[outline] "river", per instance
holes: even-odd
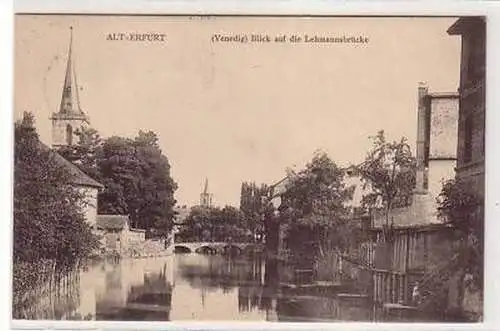
[[[50,295],[32,304],[19,314],[25,319],[47,319],[152,321],[211,320],[256,321],[369,321],[373,319],[373,310],[365,300],[307,295],[298,296],[284,295],[279,289],[276,270],[270,267],[269,263],[260,256],[231,258],[217,255],[187,254],[177,254],[159,258],[132,259],[117,261],[102,261],[88,266],[59,289],[51,291]]]

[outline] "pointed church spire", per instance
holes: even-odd
[[[200,205],[204,207],[211,207],[212,205],[212,195],[209,191],[208,184],[208,178],[206,178],[203,191],[202,192],[200,195]]]
[[[51,118],[52,122],[52,147],[58,147],[72,145],[76,138],[77,138],[75,133],[77,129],[84,127],[90,124],[89,117],[80,109],[79,91],[79,87],[77,83],[73,57],[73,28],[70,26],[70,38],[67,63],[63,88],[60,105],[58,110],[52,114]]]
[[[203,193],[206,194],[208,194],[209,193],[208,188],[208,178],[206,178],[205,182],[204,189]]]
[[[73,58],[73,29],[74,28],[70,27],[70,38],[66,70],[60,106],[59,111],[59,115],[68,116],[75,118],[87,118],[83,112],[80,107],[79,92],[79,88],[76,77],[75,64]]]

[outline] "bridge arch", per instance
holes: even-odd
[[[233,244],[229,244],[222,247],[222,250],[224,254],[240,254],[243,252],[243,248]]]
[[[217,252],[217,248],[211,245],[201,245],[200,247],[196,248],[195,252],[197,253],[204,254],[216,254]]]
[[[234,242],[230,243],[226,242],[179,242],[174,244],[174,253],[189,253],[212,254],[229,254],[227,253],[236,254],[246,254],[252,252],[257,252],[262,251],[263,248],[261,244],[251,243],[244,243]]]
[[[192,253],[192,252],[191,248],[185,245],[180,244],[176,244],[174,247],[174,253]]]

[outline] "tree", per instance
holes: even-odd
[[[78,143],[73,145],[64,145],[58,148],[58,153],[62,155],[62,156],[76,165],[85,173],[96,180],[100,180],[101,178],[97,163],[101,150],[100,148],[103,142],[97,130],[90,128],[82,127],[75,130],[75,134],[78,138]]]
[[[158,137],[154,132],[150,131],[146,132],[140,130],[133,144],[136,155],[142,161],[140,165],[141,167],[142,181],[138,182],[139,195],[134,198],[138,201],[139,208],[136,218],[144,228],[151,227],[161,231],[170,231],[173,225],[174,212],[173,208],[176,202],[174,198],[174,192],[178,187],[170,175],[170,165],[167,157],[163,155],[158,143]]]
[[[157,234],[164,234],[172,229],[174,213],[173,208],[175,204],[174,193],[178,186],[170,176],[170,165],[168,159],[162,152],[159,146],[157,135],[151,131],[139,131],[137,136],[133,139],[115,136],[102,140],[97,131],[91,128],[78,130],[79,142],[73,146],[65,146],[60,149],[61,154],[78,166],[88,175],[100,181],[106,187],[99,195],[99,213],[106,214],[126,214],[130,216],[132,226],[144,229],[155,229]]]
[[[367,194],[363,197],[363,204],[369,208],[380,208],[384,210],[385,220],[385,227],[388,227],[390,222],[390,215],[393,208],[406,206],[410,203],[416,179],[416,161],[412,154],[406,138],[404,137],[397,141],[388,142],[385,137],[383,129],[374,136],[369,138],[374,142],[372,148],[368,153],[364,162],[359,165],[353,167],[354,173],[360,176],[367,186],[371,187],[371,192]]]
[[[283,220],[289,224],[289,233],[302,237],[289,240],[290,243],[302,243],[308,239],[303,237],[307,231],[311,234],[311,241],[320,245],[328,241],[338,248],[345,248],[349,242],[349,238],[345,232],[350,226],[349,210],[345,204],[352,196],[353,188],[344,185],[344,170],[339,167],[323,152],[317,151],[311,161],[300,172],[289,171],[287,187],[282,199],[282,208]]]
[[[478,294],[481,299],[483,294],[484,252],[484,220],[483,216],[484,200],[483,196],[474,190],[470,182],[461,178],[456,178],[446,181],[443,185],[442,190],[437,200],[438,204],[438,214],[443,222],[451,227],[451,239],[455,240],[452,253],[450,257],[433,265],[429,265],[425,277],[420,283],[419,309],[433,313],[442,312],[454,319],[459,319],[470,322],[471,316],[463,311],[463,298],[464,290],[467,289]],[[451,308],[448,293],[450,285],[458,290],[457,302]],[[475,316],[480,321],[481,316]]]
[[[191,209],[187,217],[182,231],[179,235],[186,240],[203,241],[242,241],[246,239],[248,229],[240,211],[236,208],[231,206],[226,206],[223,208],[213,207],[205,208],[207,207],[196,206]]]
[[[41,143],[35,128],[34,118],[31,113],[25,113],[23,119],[15,124],[14,173],[14,243],[13,247],[14,267],[14,294],[18,293],[36,284],[38,271],[35,266],[41,261],[49,261],[54,264],[55,269],[60,271],[70,269],[80,261],[88,257],[98,246],[97,238],[93,235],[89,226],[85,221],[82,208],[85,202],[84,197],[72,184],[72,175],[56,158],[60,157]],[[27,273],[18,273],[24,268],[18,268],[26,262],[34,267]]]
[[[251,231],[248,226],[247,221],[243,216],[243,214],[237,208],[230,206],[226,206],[220,210],[220,216],[218,219],[221,225],[223,235],[221,240],[246,241],[248,231]]]
[[[182,233],[180,235],[188,240],[199,241],[209,240],[210,238],[206,239],[208,231],[211,238],[213,223],[213,216],[215,212],[216,208],[215,207],[207,208],[199,206],[196,206],[191,208],[189,215],[186,217]]]
[[[262,232],[264,226],[262,220],[263,198],[268,196],[269,189],[264,183],[259,187],[254,183],[247,182],[243,182],[241,187],[240,204],[240,210],[249,230],[252,232],[254,236]]]
[[[138,207],[134,200],[139,193],[137,188],[141,173],[139,162],[136,158],[135,151],[133,147],[133,140],[120,137],[110,137],[103,142],[97,163],[101,179],[105,189],[99,195],[99,214],[128,214],[133,217],[132,221],[136,222],[136,215]]]

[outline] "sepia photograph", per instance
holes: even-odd
[[[12,252],[12,320],[99,321],[178,321],[479,323],[483,321],[484,252],[486,19],[481,16],[391,16],[153,15],[17,14],[14,19],[13,201]]]

